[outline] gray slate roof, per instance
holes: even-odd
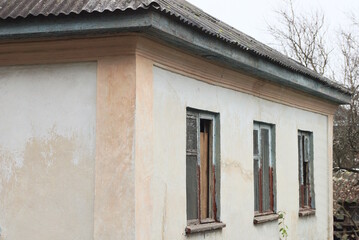
[[[252,53],[291,70],[308,76],[344,93],[349,94],[348,90],[340,85],[324,77],[305,67],[299,63],[249,36],[211,16],[195,6],[184,0],[89,0],[0,0],[0,19],[8,19],[25,18],[31,16],[65,15],[74,14],[111,11],[112,12],[119,10],[122,11],[129,9],[135,10],[140,9],[150,9],[174,16],[184,23],[200,30],[207,34],[214,36],[230,44],[232,44],[244,50]]]
[[[0,18],[4,19],[9,18],[16,18],[21,17],[25,18],[31,15],[34,16],[42,15],[46,16],[51,15],[56,15],[63,14],[67,15],[71,13],[78,14],[82,12],[89,12],[87,13],[121,10],[125,10],[130,8],[135,10],[139,8],[145,8],[149,6],[152,2],[157,2],[154,0],[0,0]]]

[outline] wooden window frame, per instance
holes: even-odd
[[[253,160],[254,182],[254,223],[256,224],[264,222],[271,221],[278,219],[278,215],[276,213],[276,175],[275,152],[275,126],[276,125],[262,122],[254,121],[253,126]],[[269,157],[267,165],[269,166],[268,173],[269,181],[268,185],[269,187],[268,192],[269,210],[263,210],[264,204],[263,192],[264,182],[263,175],[262,162],[264,161],[262,153],[261,138],[261,129],[268,130],[268,145]],[[255,135],[255,131],[257,131],[257,135]],[[258,171],[256,174],[256,169]]]
[[[298,169],[299,191],[299,216],[307,216],[315,214],[315,203],[314,180],[314,161],[313,138],[313,132],[308,131],[298,130]],[[305,140],[309,141],[308,142],[306,147]],[[307,169],[306,171],[303,169]]]
[[[197,232],[214,230],[222,228],[226,226],[220,220],[220,142],[219,144],[220,136],[219,114],[195,109],[191,108],[187,108],[186,117],[187,115],[187,129],[189,119],[196,119],[196,123],[197,131],[196,129],[197,141],[197,152],[195,153],[187,148],[186,157],[196,155],[197,161],[197,219],[188,219],[188,205],[187,207],[187,221],[186,234]],[[210,125],[208,149],[208,193],[207,197],[208,201],[208,217],[202,219],[201,208],[202,210],[201,203],[201,181],[201,164],[201,148],[200,144],[201,140],[201,121],[206,121],[210,122]],[[189,179],[186,178],[186,187],[187,187]],[[186,136],[186,141],[188,141],[188,136]],[[188,198],[186,203],[188,204]]]

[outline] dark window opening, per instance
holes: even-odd
[[[254,210],[256,215],[271,213],[275,213],[275,192],[274,185],[275,187],[274,170],[275,166],[274,161],[274,152],[273,148],[274,144],[273,129],[273,125],[262,123],[254,122],[253,139],[253,160],[254,182]]]
[[[200,187],[201,191],[200,192],[201,200],[200,205],[201,219],[210,218],[210,186],[211,185],[210,178],[210,167],[211,165],[210,160],[210,156],[211,128],[212,123],[210,120],[200,119],[200,176]]]
[[[186,229],[187,234],[195,230],[190,225],[215,223],[219,223],[220,206],[219,201],[220,186],[219,153],[219,115],[211,113],[187,109],[186,158],[186,182],[187,204],[187,216],[188,226]],[[220,224],[221,228],[226,225]]]
[[[312,137],[312,133],[303,131],[298,131],[298,147],[299,169],[299,203],[301,209],[314,209],[314,196],[313,173],[313,150]]]

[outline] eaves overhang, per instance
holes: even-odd
[[[5,42],[17,40],[23,40],[47,38],[67,38],[97,36],[113,34],[139,32],[160,40],[183,50],[242,72],[305,92],[327,100],[337,104],[349,104],[351,97],[351,93],[346,89],[339,85],[322,81],[284,67],[274,62],[228,42],[222,40],[181,22],[176,16],[172,16],[152,9],[140,9],[135,11],[131,10],[124,11],[119,14],[116,12],[87,13],[53,16],[42,16],[0,20],[0,41]]]

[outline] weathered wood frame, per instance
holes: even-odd
[[[304,216],[311,215],[315,213],[315,202],[314,179],[314,153],[313,132],[308,131],[298,130],[298,166],[299,172],[298,170],[299,188],[299,216]],[[304,162],[305,162],[304,158],[306,158],[305,153],[307,152],[309,156],[307,156],[309,177],[309,183],[307,183],[307,186],[304,186],[304,176],[305,178],[304,169]],[[309,188],[308,194],[308,198],[307,200],[308,204],[305,204],[305,187]],[[308,142],[308,146],[305,146],[305,138]],[[311,213],[308,214],[308,210],[314,210],[309,212]],[[304,147],[309,148],[305,151]]]
[[[254,201],[255,207],[257,201],[256,197],[258,197],[258,211],[254,206],[254,211],[255,217],[266,215],[275,214],[276,212],[276,184],[275,149],[275,125],[256,121],[254,121],[253,127],[253,131],[256,130],[258,131],[257,145],[258,147],[258,155],[253,154],[253,162],[258,161],[258,180],[254,179],[254,190],[256,193],[258,188],[258,196],[254,195]],[[263,202],[264,201],[263,196],[263,173],[262,164],[263,160],[261,154],[262,154],[261,149],[261,137],[260,130],[264,129],[268,130],[269,160],[268,164],[269,168],[268,170],[269,172],[269,201],[270,211],[263,211]]]
[[[188,220],[187,223],[188,227],[186,229],[187,234],[201,231],[214,230],[220,228],[222,228],[226,225],[220,222],[220,136],[219,113],[215,113],[189,108],[187,108],[187,117],[197,116],[197,181],[198,185],[197,189],[198,197],[198,214],[197,212],[198,219]],[[210,126],[209,145],[209,188],[208,192],[209,196],[209,218],[201,219],[201,170],[200,137],[200,120],[207,120],[211,122]],[[203,227],[195,227],[196,230],[194,231],[193,225],[203,225]],[[214,224],[213,227],[207,227],[203,224]]]

